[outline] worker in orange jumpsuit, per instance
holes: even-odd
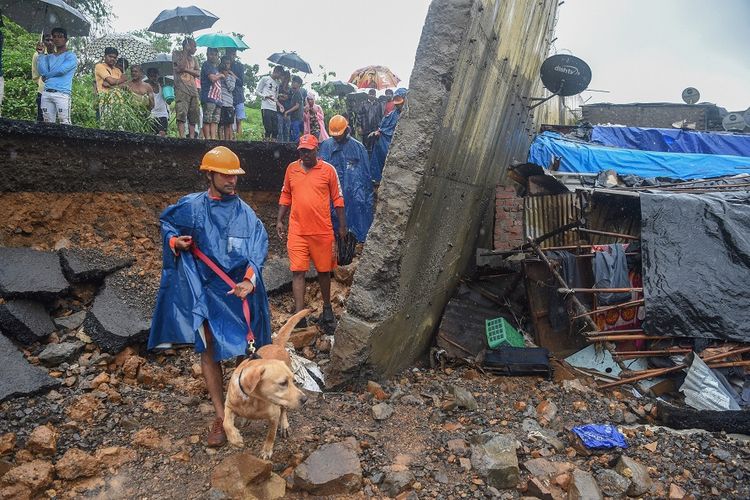
[[[318,281],[324,303],[323,311],[319,318],[319,324],[325,332],[332,333],[336,323],[330,300],[330,285],[331,273],[336,267],[335,239],[330,208],[332,203],[339,221],[338,233],[343,240],[347,235],[347,227],[344,206],[344,200],[336,170],[332,165],[318,158],[318,139],[312,135],[306,134],[300,138],[298,148],[300,159],[291,163],[287,168],[280,198],[277,222],[277,234],[282,241],[287,230],[285,220],[290,211],[288,232],[287,247],[293,279],[292,285],[296,312],[301,311],[304,307],[305,275],[312,261],[318,274]]]

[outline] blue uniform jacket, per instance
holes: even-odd
[[[195,344],[197,353],[205,351],[205,346],[197,330],[206,320],[213,335],[215,360],[221,360],[245,354],[247,328],[242,309],[242,301],[234,295],[226,295],[229,288],[213,271],[189,252],[173,253],[169,245],[172,236],[192,236],[194,244],[236,282],[242,281],[248,268],[252,268],[256,276],[256,289],[248,298],[256,348],[269,343],[271,333],[268,300],[262,278],[262,269],[267,255],[268,237],[263,224],[250,207],[237,196],[226,196],[220,200],[211,199],[206,192],[187,195],[165,210],[160,217],[163,248],[163,266],[160,289],[152,322],[148,345],[149,350],[163,343]]]
[[[381,181],[383,169],[390,146],[401,112],[401,108],[395,108],[393,111],[383,118],[379,127],[380,135],[373,147],[371,155],[371,160],[372,178],[376,183]]]
[[[344,198],[347,226],[356,237],[359,242],[364,242],[373,220],[373,208],[374,202],[371,169],[367,151],[363,144],[349,136],[343,143],[339,143],[333,138],[326,139],[320,146],[319,157],[335,167]],[[338,229],[338,219],[334,209],[332,209],[332,219],[335,233]]]

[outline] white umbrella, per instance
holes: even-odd
[[[89,54],[98,60],[103,57],[105,48],[109,47],[113,47],[117,49],[119,53],[119,57],[124,57],[131,64],[140,64],[153,60],[157,57],[157,53],[148,42],[128,33],[113,33],[92,41],[87,49]]]

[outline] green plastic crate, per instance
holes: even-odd
[[[486,335],[488,344],[490,349],[494,349],[503,344],[507,344],[513,347],[525,347],[525,342],[523,337],[505,318],[488,319],[486,321]]]

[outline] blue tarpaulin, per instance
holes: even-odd
[[[608,146],[647,151],[679,153],[691,153],[741,156],[750,157],[750,134],[738,134],[694,131],[690,130],[609,126],[594,126],[590,140],[594,143]]]
[[[597,173],[611,169],[621,175],[635,175],[645,178],[664,177],[685,180],[735,175],[743,173],[750,173],[750,159],[745,157],[721,155],[673,153],[640,151],[602,146],[566,138],[554,132],[544,132],[535,139],[530,148],[528,161],[545,168],[552,166],[556,158],[560,160],[558,172]]]

